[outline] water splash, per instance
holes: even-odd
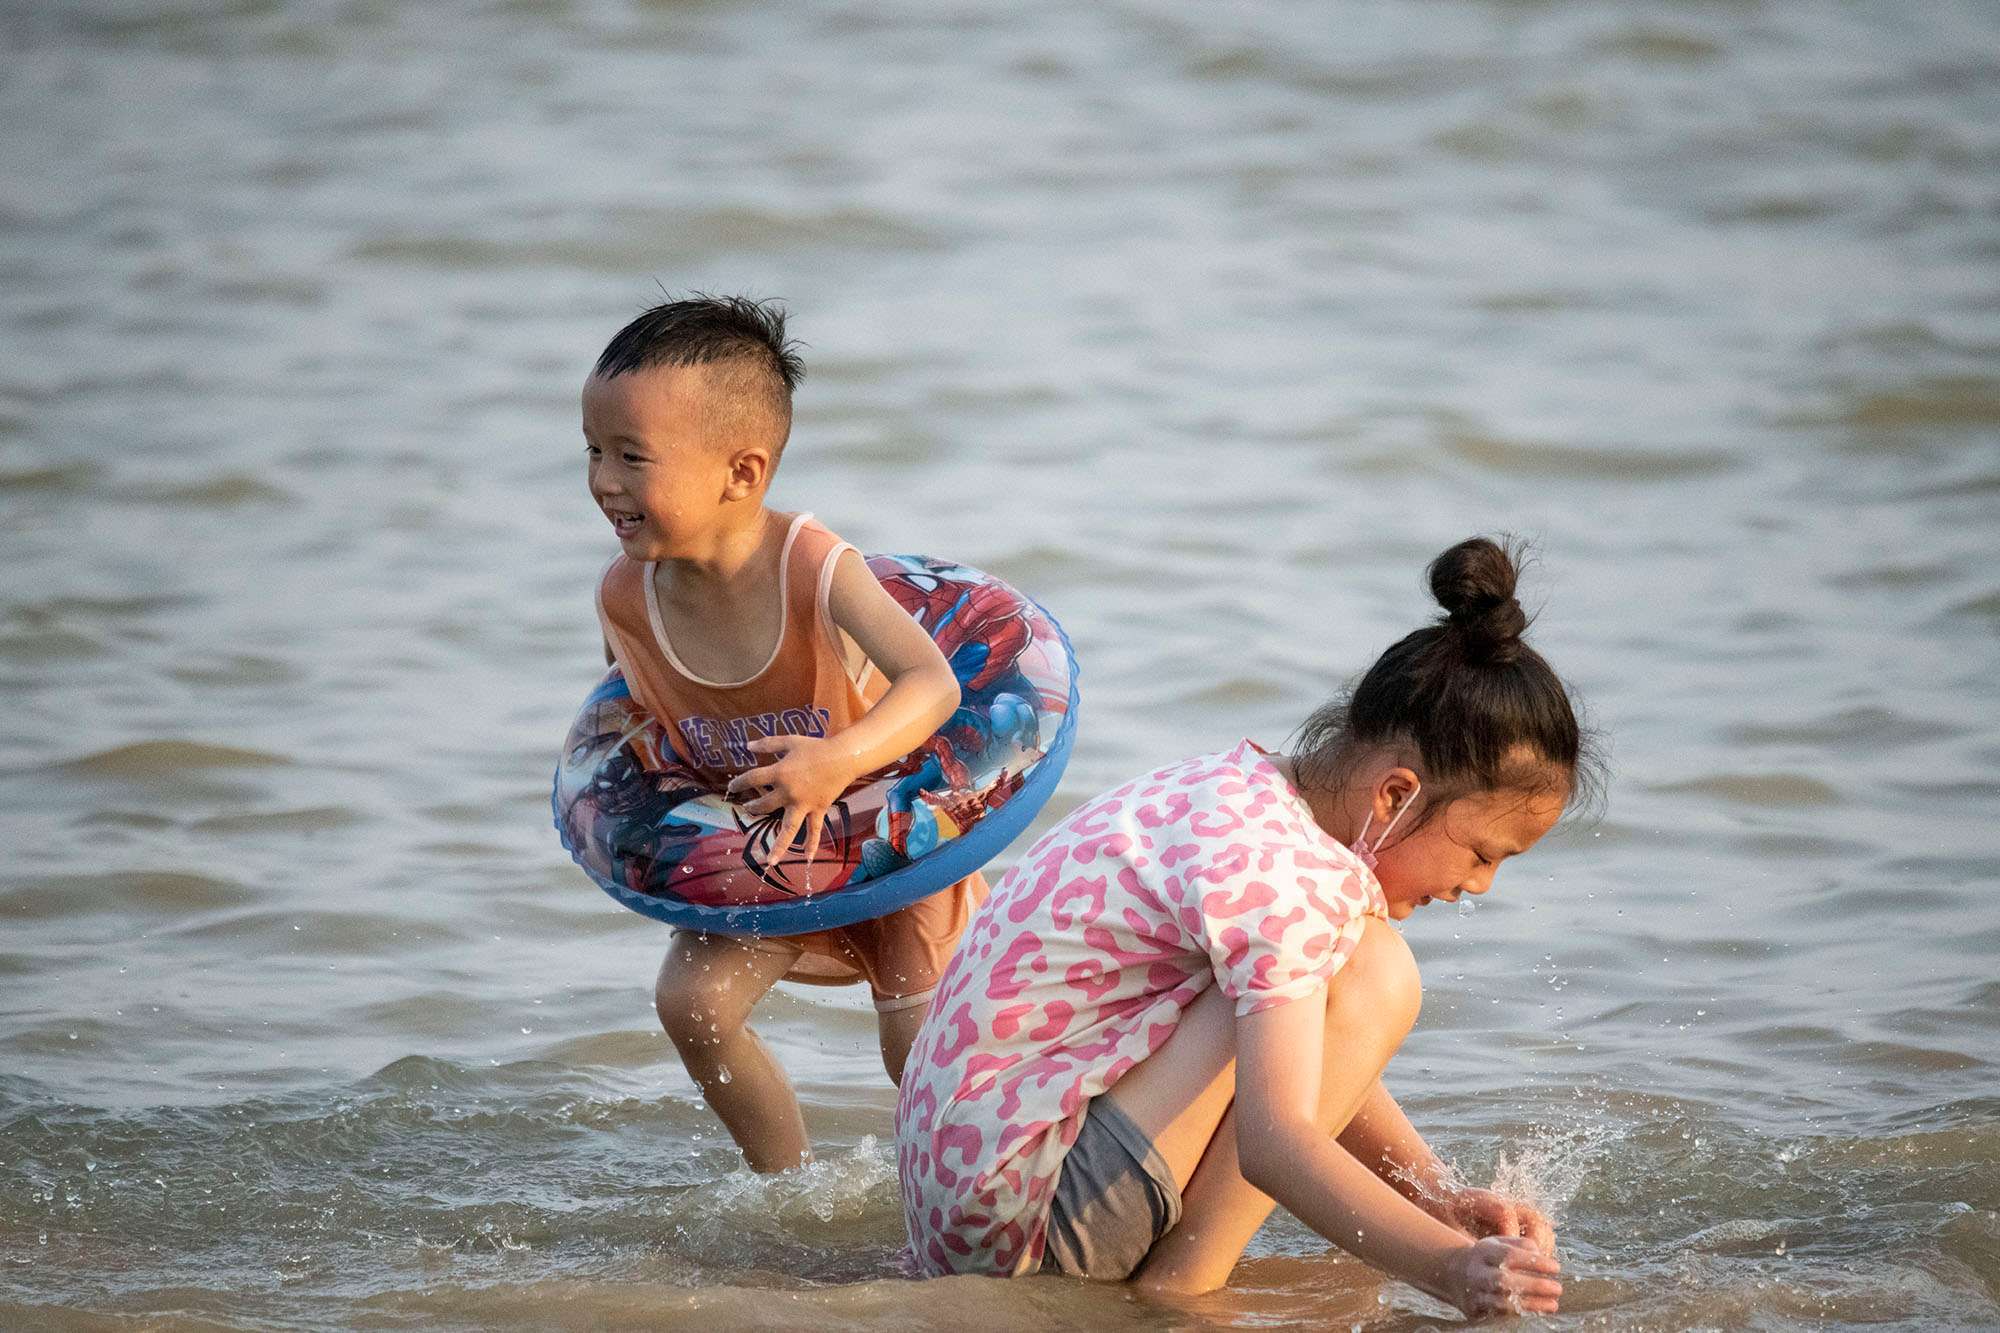
[[[799,1224],[852,1222],[878,1212],[885,1204],[884,1194],[893,1192],[896,1176],[895,1156],[872,1135],[861,1137],[851,1149],[815,1159],[800,1168],[775,1174],[757,1174],[743,1168],[732,1172],[707,1189],[687,1195],[685,1214],[674,1219],[691,1233],[712,1228],[726,1231],[786,1229]]]
[[[1529,1201],[1557,1220],[1613,1145],[1625,1138],[1627,1130],[1600,1115],[1588,1119],[1532,1126],[1512,1151],[1502,1151],[1496,1159],[1489,1189]]]

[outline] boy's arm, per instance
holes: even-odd
[[[776,736],[748,741],[749,750],[772,761],[736,776],[727,788],[730,796],[762,787],[770,789],[744,805],[746,813],[763,814],[785,809],[775,845],[786,849],[802,824],[807,830],[806,856],[809,862],[816,851],[826,812],[855,779],[911,751],[949,718],[960,700],[960,687],[945,659],[929,636],[870,573],[858,553],[849,550],[838,557],[829,591],[829,611],[834,624],[848,634],[890,683],[889,690],[847,729],[830,737]]]
[[[1465,1184],[1452,1168],[1435,1155],[1379,1079],[1366,1094],[1338,1141],[1340,1145],[1404,1196],[1434,1216],[1475,1236],[1522,1236],[1552,1256],[1556,1251],[1552,1225],[1545,1214],[1528,1202]]]

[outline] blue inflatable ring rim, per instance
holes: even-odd
[[[1049,799],[1065,770],[1073,744],[1080,700],[1078,663],[1068,633],[1040,602],[1016,591],[1054,627],[1070,669],[1067,707],[1054,739],[1013,797],[958,836],[913,863],[863,884],[785,902],[720,906],[637,893],[623,885],[608,883],[590,871],[568,838],[553,781],[551,791],[552,821],[565,849],[593,883],[630,910],[674,927],[725,935],[769,938],[833,929],[884,916],[920,900],[976,872],[1023,833]],[[623,681],[601,683],[586,699],[585,706],[612,696],[605,691],[630,692]]]

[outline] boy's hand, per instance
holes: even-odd
[[[1555,1254],[1555,1240],[1552,1225],[1546,1215],[1529,1203],[1486,1189],[1462,1188],[1444,1197],[1432,1211],[1441,1220],[1458,1227],[1476,1239],[1488,1237],[1518,1237],[1527,1240],[1547,1255]]]
[[[1524,1238],[1494,1236],[1473,1243],[1454,1255],[1450,1263],[1448,1299],[1468,1316],[1532,1313],[1552,1314],[1558,1311],[1561,1292],[1560,1271],[1556,1261]]]
[[[780,855],[789,848],[802,826],[806,829],[805,859],[810,865],[819,847],[826,813],[858,774],[848,748],[823,738],[783,735],[750,740],[745,747],[755,754],[778,756],[771,762],[734,776],[725,793],[732,800],[761,788],[766,790],[743,804],[744,812],[761,816],[781,809],[785,812],[773,844]]]

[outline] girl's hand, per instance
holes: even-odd
[[[1551,1222],[1546,1215],[1529,1203],[1490,1190],[1467,1187],[1457,1190],[1441,1199],[1433,1212],[1442,1221],[1460,1228],[1476,1239],[1488,1237],[1518,1237],[1526,1239],[1547,1255],[1555,1254],[1555,1238]]]
[[[773,843],[779,856],[789,849],[802,826],[806,829],[805,859],[810,865],[818,849],[827,812],[859,774],[846,747],[827,739],[792,735],[783,735],[750,740],[745,747],[755,754],[777,756],[773,761],[734,776],[725,791],[732,801],[745,793],[766,789],[742,805],[746,814],[765,815],[781,809],[785,812]]]
[[[1495,1236],[1480,1240],[1459,1251],[1450,1262],[1446,1298],[1468,1316],[1529,1313],[1556,1314],[1562,1290],[1557,1262],[1524,1238]]]

